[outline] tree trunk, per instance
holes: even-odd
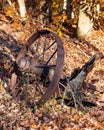
[[[18,2],[20,14],[23,19],[26,17],[26,10],[25,1],[23,0],[17,0]]]
[[[40,10],[39,16],[37,18],[40,23],[44,25],[48,25],[50,21],[51,17],[51,8],[52,0],[41,0],[39,4]]]
[[[63,3],[63,10],[67,10],[67,0],[64,0]]]
[[[66,14],[68,18],[69,19],[73,18],[72,13],[73,13],[72,10],[73,12],[72,8],[73,10],[72,3],[73,0],[67,0],[67,7]]]
[[[78,37],[82,37],[86,35],[93,27],[94,18],[95,20],[96,18],[97,20],[99,11],[100,7],[99,9],[100,3],[99,5],[99,0],[90,0],[92,1],[86,0],[80,0],[80,4],[79,15],[78,20],[77,31],[77,35]]]

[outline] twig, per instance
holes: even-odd
[[[64,86],[66,85],[63,85],[60,81],[59,83],[60,85],[65,88],[65,90],[62,96],[62,99],[61,106],[63,106],[64,99],[66,94],[66,90],[67,91],[69,90]]]
[[[68,85],[70,88],[70,89],[73,99],[75,106],[76,109],[78,109],[76,102],[76,101],[73,90],[72,89],[70,86],[68,78],[66,77]]]
[[[60,85],[65,88],[65,89],[64,93],[62,97],[62,101],[61,105],[63,105],[63,103],[65,96],[66,92],[70,92],[69,91],[65,86],[66,85],[63,85],[60,81],[59,83]],[[69,80],[67,78],[68,86],[70,87],[70,91],[71,91],[74,102],[76,110],[77,109],[76,98],[75,100],[74,93],[71,88],[69,84]]]

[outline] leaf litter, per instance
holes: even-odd
[[[35,86],[35,81],[30,84],[26,84],[21,88],[22,96],[22,100],[14,99],[8,89],[10,84],[10,79],[12,67],[10,60],[16,57],[21,46],[20,43],[23,43],[24,39],[29,37],[30,34],[36,30],[31,30],[31,32],[28,31],[30,27],[28,22],[28,29],[25,25],[17,29],[17,27],[9,25],[3,22],[0,28],[0,53],[1,53],[0,57],[0,129],[9,130],[23,130],[60,130],[88,130],[103,130],[104,128],[104,68],[104,57],[100,60],[96,61],[95,65],[93,69],[88,75],[86,81],[87,83],[95,85],[97,88],[101,88],[102,92],[86,88],[84,91],[87,101],[88,100],[97,104],[95,107],[87,107],[88,111],[87,112],[83,110],[76,110],[74,107],[65,105],[61,105],[61,101],[58,101],[54,98],[48,101],[45,105],[38,109],[34,104],[34,108],[27,105],[27,101],[29,100],[33,100],[34,96],[33,97],[34,91],[33,86]],[[72,71],[76,68],[82,66],[89,59],[91,55],[96,54],[94,53],[99,52],[103,53],[104,51],[104,32],[100,31],[92,31],[92,34],[90,34],[84,39],[71,38],[65,35],[66,36],[63,35],[62,39],[64,44],[65,54],[65,58],[63,71],[63,75],[70,75]],[[5,55],[3,57],[2,53],[3,55],[5,51]],[[24,33],[24,29],[25,31],[27,33]],[[26,88],[28,89],[26,93]],[[34,27],[35,29],[35,24]]]

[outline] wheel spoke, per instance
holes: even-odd
[[[46,65],[47,65],[56,53],[57,52],[57,48],[52,55],[51,55],[49,59],[46,63]]]
[[[46,48],[43,50],[46,51],[48,50],[57,42],[55,41],[50,44],[52,45],[50,45]],[[39,56],[39,57],[43,55],[43,51]]]

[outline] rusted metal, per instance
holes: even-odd
[[[24,58],[26,53],[27,51],[34,41],[35,41],[42,35],[43,35],[47,34],[52,33],[55,38],[57,45],[57,55],[56,66],[54,74],[49,86],[46,91],[45,93],[38,102],[38,105],[43,104],[43,102],[45,102],[49,99],[50,99],[53,93],[54,93],[58,86],[58,83],[60,79],[63,67],[64,61],[64,49],[63,44],[61,39],[56,33],[49,29],[46,29],[38,31],[35,33],[26,41],[24,46],[21,50],[18,56],[17,57],[16,61],[17,65],[19,65],[19,61],[23,58]],[[28,64],[28,66],[26,66],[26,69],[30,69],[28,68],[32,65]],[[23,65],[27,65],[25,63]],[[20,66],[19,67],[23,68],[21,67],[22,65]],[[27,60],[26,63],[28,63]],[[24,69],[25,71],[25,66]],[[26,59],[22,59],[24,60]],[[34,67],[33,69],[35,69]]]

